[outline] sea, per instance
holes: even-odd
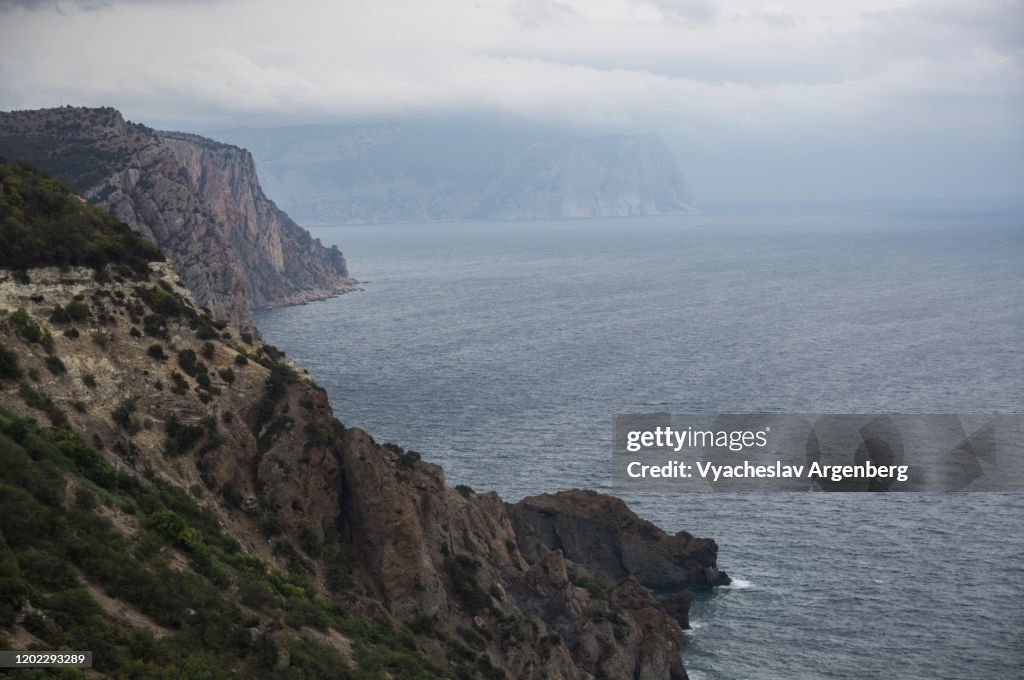
[[[734,578],[731,586],[695,592],[683,660],[693,680],[862,678],[943,679],[1024,677],[1024,493],[909,493],[903,494],[618,492],[611,484],[612,417],[617,413],[1018,413],[1024,410],[1024,210],[1006,206],[917,204],[818,208],[722,207],[685,215],[591,220],[342,226],[311,229],[316,237],[343,250],[362,290],[321,302],[256,312],[256,324],[267,339],[303,365],[328,392],[338,418],[443,465],[449,483],[496,491],[509,500],[570,487],[620,494],[636,512],[670,532],[683,531],[717,540],[719,566]]]

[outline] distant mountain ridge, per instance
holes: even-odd
[[[195,135],[159,131],[127,121],[113,108],[66,107],[53,109],[0,113],[0,155],[37,164],[91,202],[101,205],[159,246],[175,264],[199,303],[243,328],[252,328],[251,309],[312,301],[353,289],[344,255],[335,247],[325,248],[270,201],[262,192],[251,155],[243,149]]]
[[[251,150],[267,190],[287,211],[308,224],[412,222],[473,219],[486,220],[551,219],[668,214],[691,211],[691,199],[674,158],[660,137],[651,134],[587,136],[480,122],[424,121],[227,130],[211,134]]]

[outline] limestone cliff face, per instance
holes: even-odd
[[[159,132],[127,121],[114,109],[68,108],[0,113],[0,154],[40,165],[89,200],[104,207],[156,243],[177,266],[184,281],[201,305],[245,329],[252,329],[251,309],[313,301],[353,289],[343,254],[334,247],[327,249],[278,209],[261,191],[251,156],[245,150],[192,135]]]
[[[238,255],[220,226],[205,207],[204,202],[191,188],[172,152],[153,135],[147,134],[151,141],[132,154],[127,166],[115,172],[98,184],[83,192],[85,198],[106,208],[138,232],[157,243],[178,269],[185,284],[200,304],[210,309],[214,316],[227,319],[245,329],[252,329],[250,300],[246,277]]]
[[[185,178],[193,193],[203,198],[205,206],[240,261],[251,304],[258,308],[301,303],[324,298],[351,289],[352,283],[343,254],[335,247],[326,248],[292,220],[264,195],[258,181],[254,162],[248,151],[197,136],[170,132],[160,132],[158,137],[173,153],[183,169]]]

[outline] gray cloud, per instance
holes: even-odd
[[[705,23],[714,20],[719,14],[719,9],[714,2],[707,0],[649,0],[650,4],[662,11],[665,15],[673,18]]]
[[[0,11],[17,9],[38,10],[50,10],[63,13],[72,10],[92,11],[110,9],[118,5],[141,4],[167,4],[172,0],[0,0]],[[217,2],[222,0],[178,0],[179,4]]]

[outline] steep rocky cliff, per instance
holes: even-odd
[[[419,121],[218,131],[217,137],[251,148],[268,191],[292,214],[307,223],[374,223],[470,219],[483,220],[602,217],[667,214],[688,211],[690,199],[677,163],[660,137],[653,135],[609,135],[590,137],[477,120]]]
[[[323,390],[276,349],[199,309],[173,267],[136,239],[112,239],[117,227],[50,183],[8,164],[0,168],[0,239],[8,246],[0,255],[0,528],[0,646],[96,650],[96,672],[124,676],[367,678],[623,678],[658,680],[686,678],[680,655],[689,600],[685,590],[666,600],[655,599],[647,587],[678,588],[727,582],[716,566],[715,542],[682,534],[671,537],[635,516],[620,501],[588,492],[568,492],[506,505],[494,494],[447,487],[442,470],[394,444],[383,444],[335,419]],[[101,247],[103,259],[85,268],[79,255],[40,244],[35,211],[45,211],[89,252]],[[10,262],[46,264],[46,257],[60,265],[4,269]]]
[[[251,331],[251,308],[308,302],[351,290],[354,284],[341,251],[325,247],[285,215],[262,193],[251,156],[245,150],[193,135],[160,132],[124,120],[120,113],[111,109],[66,108],[0,113],[0,156],[30,161],[51,172],[88,200],[111,210],[116,216],[159,245],[175,263],[185,283],[200,303],[216,315]]]

